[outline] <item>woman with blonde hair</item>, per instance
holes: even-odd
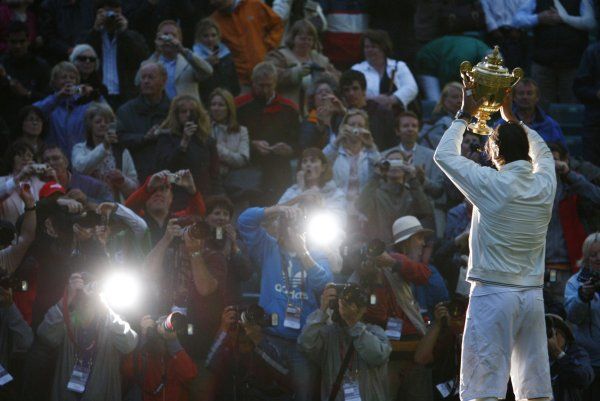
[[[116,130],[115,116],[109,105],[102,103],[94,103],[86,111],[84,121],[86,140],[75,145],[71,155],[73,169],[77,172],[92,176],[105,182],[111,188],[116,200],[120,196],[126,198],[137,189],[138,183],[137,174],[133,160],[128,150],[119,145]]]
[[[198,99],[190,95],[179,95],[173,99],[167,117],[160,127],[161,133],[158,138],[156,150],[157,158],[156,171],[165,170],[176,171],[189,169],[193,175],[196,188],[204,195],[214,193],[217,189],[219,181],[219,158],[215,139],[211,135],[210,117]]]
[[[334,142],[327,145],[323,151],[332,164],[333,178],[337,185],[345,195],[348,206],[348,215],[355,218],[360,215],[353,205],[355,201],[375,172],[375,167],[380,158],[380,154],[369,130],[369,122],[367,112],[357,109],[349,109],[343,119],[339,128],[337,137]]]
[[[460,108],[462,103],[462,85],[458,82],[449,82],[444,87],[440,99],[434,108],[430,119],[424,123],[419,135],[419,143],[424,146],[428,147],[435,150],[441,138],[454,119],[456,114]]]
[[[287,36],[284,46],[269,52],[264,60],[270,62],[277,67],[278,82],[277,91],[285,98],[292,100],[299,106],[301,113],[305,115],[305,93],[312,81],[325,72],[339,78],[340,74],[330,62],[328,58],[320,52],[318,33],[314,26],[308,20],[299,20],[294,23]]]

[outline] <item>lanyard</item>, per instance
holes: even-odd
[[[293,278],[289,278],[290,270],[293,270],[292,256],[287,256],[282,252],[280,252],[282,274],[284,279],[285,291],[288,301],[287,300],[288,305],[293,305],[293,296],[290,301],[290,296],[292,292],[293,288]],[[303,294],[305,293],[306,279],[306,273],[303,269],[301,272],[300,295],[300,308],[303,304]],[[286,264],[286,260],[287,262],[287,267]]]
[[[346,357],[350,359],[347,363],[347,364],[346,372],[344,372],[344,376],[347,372],[352,372],[352,367],[353,363],[356,358],[356,351],[353,346],[352,339],[350,339],[351,342],[347,349],[343,349],[345,348],[342,340],[341,337],[339,343],[338,341],[339,347],[338,346],[339,350],[340,361],[344,361]],[[346,354],[347,352],[351,352],[351,356],[348,357]],[[354,371],[355,375],[358,371],[358,367],[357,367],[355,373]]]

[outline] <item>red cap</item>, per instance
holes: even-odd
[[[66,190],[60,184],[55,181],[48,181],[50,182],[45,183],[43,187],[40,189],[39,194],[39,199],[43,199],[49,197],[55,193],[58,192],[62,194],[66,194]]]

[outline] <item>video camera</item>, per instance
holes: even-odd
[[[256,304],[251,304],[246,306],[238,305],[234,307],[238,315],[238,322],[242,324],[256,324],[259,326],[264,328],[269,327],[274,327],[278,325],[278,315],[275,313],[268,315],[260,305]]]
[[[6,277],[0,278],[0,287],[1,287],[7,290],[11,290],[14,292],[24,292],[28,290],[28,282],[20,279],[16,277],[8,276],[4,276]]]

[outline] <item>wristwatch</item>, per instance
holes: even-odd
[[[470,114],[461,109],[461,110],[458,111],[455,116],[455,119],[465,119],[469,121],[474,117]]]

